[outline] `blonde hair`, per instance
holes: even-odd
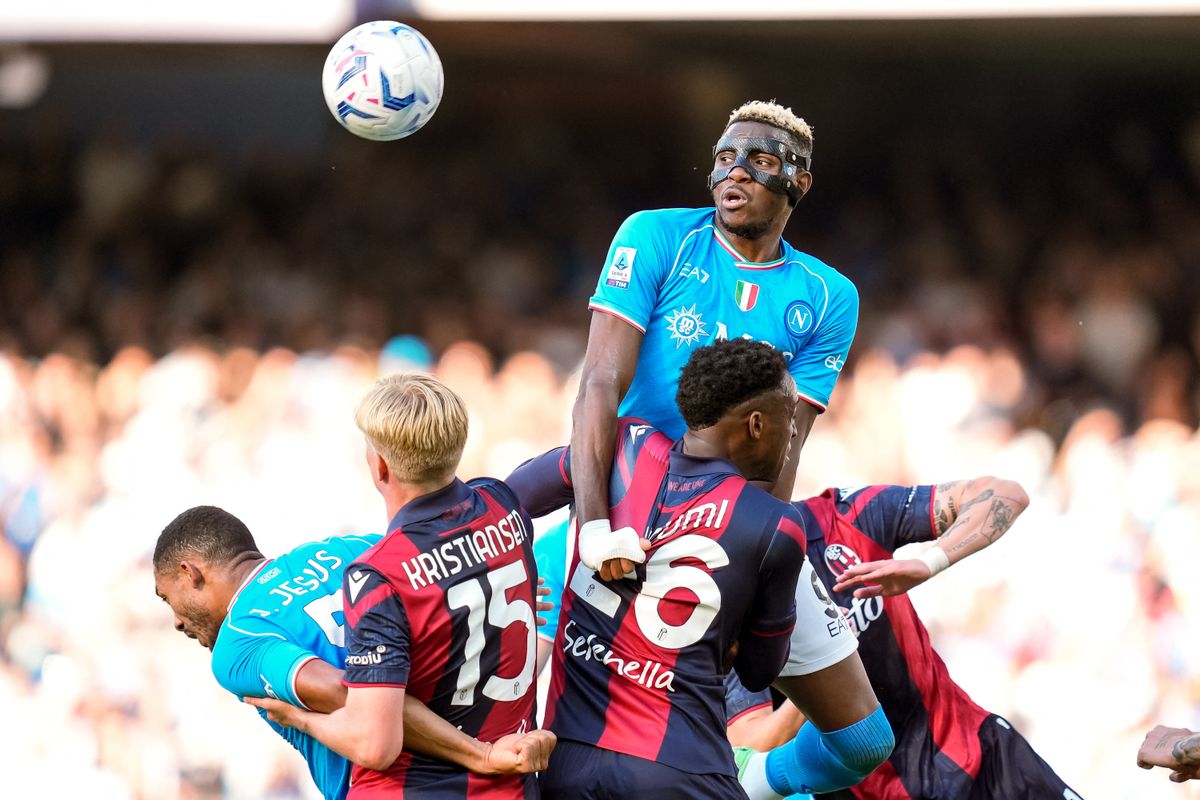
[[[381,377],[357,405],[354,421],[372,446],[401,481],[409,483],[427,483],[452,477],[461,459],[468,431],[467,411],[461,398],[437,379],[425,373],[407,372]]]
[[[797,116],[790,108],[781,106],[773,101],[750,101],[733,110],[725,128],[737,122],[746,121],[762,122],[787,132],[796,140],[799,155],[811,157],[814,141],[812,128],[804,119]]]

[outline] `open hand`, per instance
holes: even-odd
[[[292,728],[301,729],[306,714],[311,713],[278,699],[263,697],[244,697],[244,702],[266,711],[268,719],[282,726]]]
[[[879,596],[889,597],[902,594],[931,578],[930,568],[922,560],[916,559],[899,560],[887,559],[858,564],[849,568],[838,577],[832,588],[835,591],[845,591],[857,586],[862,587],[855,590],[852,595],[857,598],[867,598]]]

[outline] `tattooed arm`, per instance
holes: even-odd
[[[890,596],[903,593],[925,581],[942,569],[990,545],[1003,535],[1028,505],[1029,499],[1022,487],[1015,482],[990,476],[938,485],[934,493],[933,523],[937,543],[919,558],[868,562],[847,569],[833,587],[837,592],[860,585],[854,593],[856,597]]]

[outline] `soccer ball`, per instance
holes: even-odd
[[[363,138],[380,141],[394,140],[414,134],[432,117],[440,102],[443,90],[443,70],[437,53],[426,38],[410,26],[394,21],[375,21],[362,24],[346,33],[332,48],[325,62],[322,79],[324,98],[331,112],[347,130]]]

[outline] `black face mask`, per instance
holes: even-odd
[[[734,163],[714,170],[709,176],[708,185],[710,190],[728,177],[735,167],[743,167],[753,180],[775,193],[786,195],[792,208],[798,203],[803,194],[796,179],[801,169],[807,171],[810,163],[809,157],[796,154],[787,143],[776,139],[748,137],[724,136],[713,149],[713,159],[721,152],[731,152],[734,156]],[[752,154],[765,153],[779,158],[783,166],[779,175],[761,171],[754,167],[751,161]]]

